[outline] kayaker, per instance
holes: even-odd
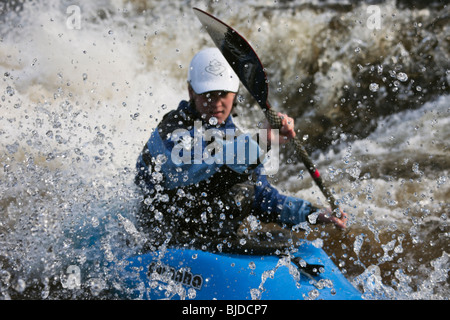
[[[331,210],[315,208],[309,201],[282,194],[270,184],[264,172],[265,151],[274,143],[284,144],[295,136],[294,119],[284,114],[280,114],[283,120],[279,133],[266,124],[266,136],[246,134],[245,139],[238,139],[240,132],[233,121],[232,110],[237,101],[239,79],[217,48],[208,48],[197,53],[192,60],[188,72],[188,85],[189,101],[181,101],[177,109],[167,113],[152,133],[137,160],[136,184],[144,191],[140,221],[152,234],[153,238],[173,244],[193,246],[208,249],[220,247],[230,247],[236,243],[245,243],[250,231],[258,229],[258,224],[272,222],[290,226],[305,222],[318,221],[335,224],[339,228],[346,228],[346,215],[342,212],[341,219],[331,214]]]

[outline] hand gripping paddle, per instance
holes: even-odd
[[[195,13],[215,44],[238,76],[242,83],[258,103],[264,112],[272,128],[277,129],[281,129],[281,119],[276,112],[272,110],[268,102],[268,84],[267,77],[260,59],[247,41],[233,29],[215,17],[197,8],[193,8]],[[291,140],[300,159],[304,164],[317,185],[328,200],[334,212],[339,212],[339,208],[333,194],[330,191],[324,184],[322,178],[301,142],[297,137]]]

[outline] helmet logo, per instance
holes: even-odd
[[[226,67],[221,64],[218,60],[214,59],[215,60],[210,61],[210,63],[205,69],[205,71],[214,75],[217,76],[221,74],[225,71],[226,71]]]

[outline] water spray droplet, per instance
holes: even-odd
[[[13,96],[15,94],[15,90],[10,86],[7,86],[6,88],[6,92],[9,96]]]
[[[379,85],[376,83],[371,83],[369,86],[369,90],[373,92],[377,92],[379,88]]]
[[[406,73],[401,72],[397,74],[397,79],[400,81],[404,82],[408,80],[408,77]]]
[[[215,117],[211,117],[209,120],[209,123],[212,125],[217,125],[218,121],[219,120]]]

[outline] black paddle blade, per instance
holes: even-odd
[[[262,64],[255,52],[247,41],[233,29],[213,16],[195,7],[193,10],[219,50],[221,51],[223,55],[240,79],[242,83],[249,92],[256,100],[263,110],[270,108],[267,102],[268,96],[268,90],[267,77]]]

